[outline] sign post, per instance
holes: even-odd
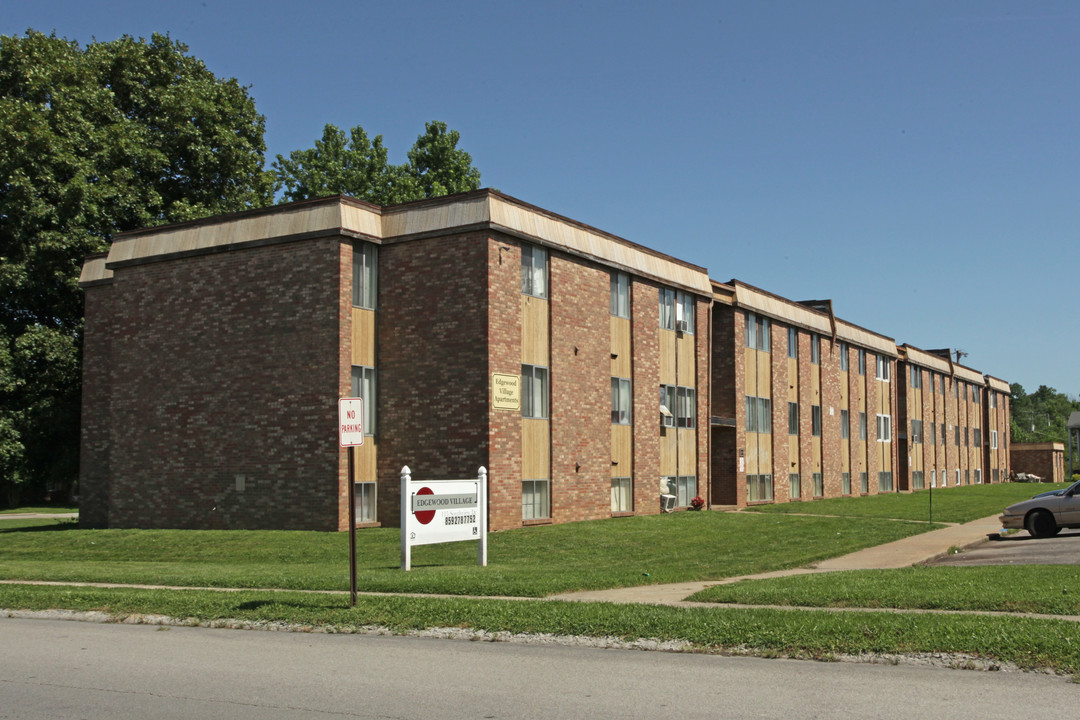
[[[479,566],[487,566],[487,470],[483,467],[479,468],[477,477],[473,479],[412,481],[411,471],[406,465],[401,472],[401,567],[408,572],[411,568],[411,547],[417,545],[472,540],[479,540],[478,561]]]
[[[363,425],[363,403],[361,398],[340,398],[338,418],[339,434],[339,446],[348,448],[348,490],[349,520],[350,582],[351,607],[355,607],[357,600],[356,556],[356,520],[354,472],[355,464],[355,447],[362,445],[364,440]]]

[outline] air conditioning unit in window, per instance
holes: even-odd
[[[668,494],[661,494],[660,499],[661,511],[667,513],[672,512],[675,506],[676,500],[676,496]]]
[[[686,320],[678,320],[676,324],[676,328],[678,332],[683,333],[687,333],[690,329],[689,322]]]

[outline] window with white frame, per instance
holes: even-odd
[[[769,501],[773,500],[773,476],[768,474],[759,474],[755,475],[747,475],[747,498],[748,502]]]
[[[974,468],[974,476],[975,484],[982,484],[982,472],[981,468]]]
[[[840,370],[845,372],[849,370],[849,361],[848,357],[849,345],[845,342],[841,341],[839,344],[839,366]]]
[[[697,484],[697,476],[681,476],[677,478],[677,498],[676,505],[682,507],[689,506],[692,499],[698,495]]]
[[[548,418],[548,399],[549,377],[548,368],[540,366],[522,364],[522,417],[544,419]]]
[[[990,430],[990,443],[991,449],[998,449],[998,430]]]
[[[668,288],[660,288],[659,293],[659,326],[661,329],[676,330],[676,290]]]
[[[696,427],[696,391],[694,388],[682,387],[677,387],[677,401],[676,424],[678,428],[692,428]]]
[[[989,407],[992,409],[996,409],[997,405],[997,392],[990,390],[992,391],[988,391],[989,399]]]
[[[632,511],[632,480],[628,477],[613,477],[611,480],[611,512],[614,513]]]
[[[771,347],[771,324],[768,318],[758,316],[754,313],[747,312],[746,316],[745,331],[745,346],[747,347],[769,352]]]
[[[919,419],[911,419],[911,431],[910,442],[913,444],[923,444],[923,421]]]
[[[892,438],[891,431],[891,416],[886,414],[877,414],[877,442],[891,442]]]
[[[521,261],[522,293],[541,298],[548,298],[548,290],[547,251],[540,247],[525,245],[522,249]]]
[[[891,377],[891,359],[888,357],[880,354],[876,356],[876,379],[883,381],[890,381]]]
[[[930,487],[936,487],[937,485],[936,470],[931,470],[930,481]]]
[[[353,249],[352,270],[352,306],[375,310],[377,294],[377,246],[369,243],[356,242]]]
[[[955,470],[955,484],[956,486],[960,486],[961,482],[961,471],[959,468]]]
[[[356,482],[354,486],[355,519],[358,524],[363,523],[372,523],[377,521],[376,509],[377,505],[376,500],[376,482]]]
[[[611,377],[611,415],[613,424],[626,425],[631,424],[631,383],[630,379]]]
[[[694,334],[695,330],[695,299],[693,295],[680,291],[676,292],[676,329],[685,334]]]
[[[375,436],[377,431],[377,417],[376,413],[377,401],[376,372],[375,368],[355,365],[351,369],[351,396],[362,398],[363,418],[363,428],[365,436]]]
[[[612,272],[610,278],[610,312],[613,316],[625,318],[629,318],[629,277],[627,273],[617,272]]]
[[[789,435],[799,435],[799,416],[798,403],[794,402],[788,402],[788,426]]]
[[[822,424],[821,405],[811,405],[812,417],[812,436],[816,437],[820,437],[822,433]]]
[[[789,474],[789,494],[791,499],[797,499],[801,498],[801,479],[799,473]]]
[[[790,358],[798,358],[798,330],[794,327],[788,327],[788,345],[787,356]]]
[[[522,520],[550,519],[550,501],[549,494],[550,482],[546,479],[539,479],[535,480],[522,480]]]
[[[745,399],[747,419],[746,428],[746,432],[753,433],[771,433],[771,399],[748,396]]]
[[[920,470],[917,470],[912,472],[912,485],[913,489],[918,490],[924,489],[925,481],[924,471]]]
[[[676,427],[676,386],[668,385],[660,385],[660,419],[662,427]]]

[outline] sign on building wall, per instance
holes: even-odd
[[[402,570],[411,570],[411,546],[471,540],[479,540],[478,562],[482,567],[487,565],[487,470],[481,466],[476,479],[413,481],[410,470],[406,465],[401,471],[401,556]]]
[[[493,373],[492,378],[492,404],[494,409],[503,410],[512,410],[517,411],[521,409],[521,379],[519,375]]]

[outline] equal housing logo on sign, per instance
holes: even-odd
[[[409,571],[411,564],[411,546],[418,545],[473,540],[479,540],[479,565],[487,566],[487,473],[485,468],[480,468],[476,479],[414,481],[407,466],[401,470],[401,530],[402,568]]]

